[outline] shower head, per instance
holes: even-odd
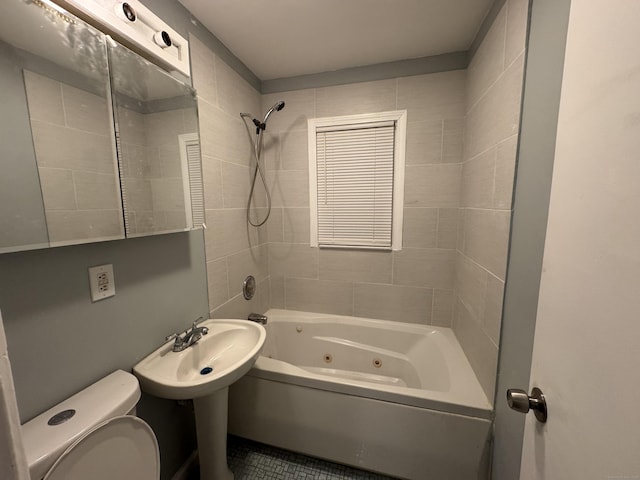
[[[251,119],[253,123],[256,127],[256,135],[259,135],[261,131],[266,130],[266,124],[269,117],[274,111],[279,111],[283,109],[285,105],[285,101],[279,101],[270,108],[267,112],[262,122],[261,122],[250,114],[248,113],[240,113],[241,118],[247,118]]]
[[[280,111],[284,108],[285,104],[285,102],[283,101],[279,101],[271,107],[267,112],[262,123],[264,126],[263,131],[266,127],[266,123],[269,117],[273,112],[274,111]]]

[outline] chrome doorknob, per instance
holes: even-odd
[[[544,395],[540,389],[536,387],[534,387],[531,392],[531,396],[527,395],[526,391],[518,389],[508,389],[506,393],[507,397],[507,401],[510,408],[521,413],[527,413],[532,409],[536,418],[540,423],[545,423],[547,419],[547,410],[546,401]]]

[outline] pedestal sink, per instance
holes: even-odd
[[[233,475],[227,466],[226,453],[228,386],[247,373],[257,359],[266,338],[266,331],[260,324],[243,320],[216,319],[202,322],[199,326],[208,328],[209,332],[193,345],[180,352],[172,352],[173,341],[168,342],[149,355],[133,368],[134,374],[138,377],[143,391],[159,397],[170,399],[194,399],[201,480],[233,480]]]

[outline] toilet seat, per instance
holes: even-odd
[[[111,480],[115,479],[158,480],[160,476],[160,468],[158,444],[155,436],[150,426],[137,417],[126,415],[109,419],[95,427],[68,447],[45,475],[44,480]]]

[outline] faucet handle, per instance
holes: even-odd
[[[180,336],[179,335],[178,333],[174,333],[165,337],[165,341],[169,341],[174,339]]]
[[[193,327],[194,327],[198,324],[204,321],[205,319],[205,317],[203,316],[199,316],[193,323]]]

